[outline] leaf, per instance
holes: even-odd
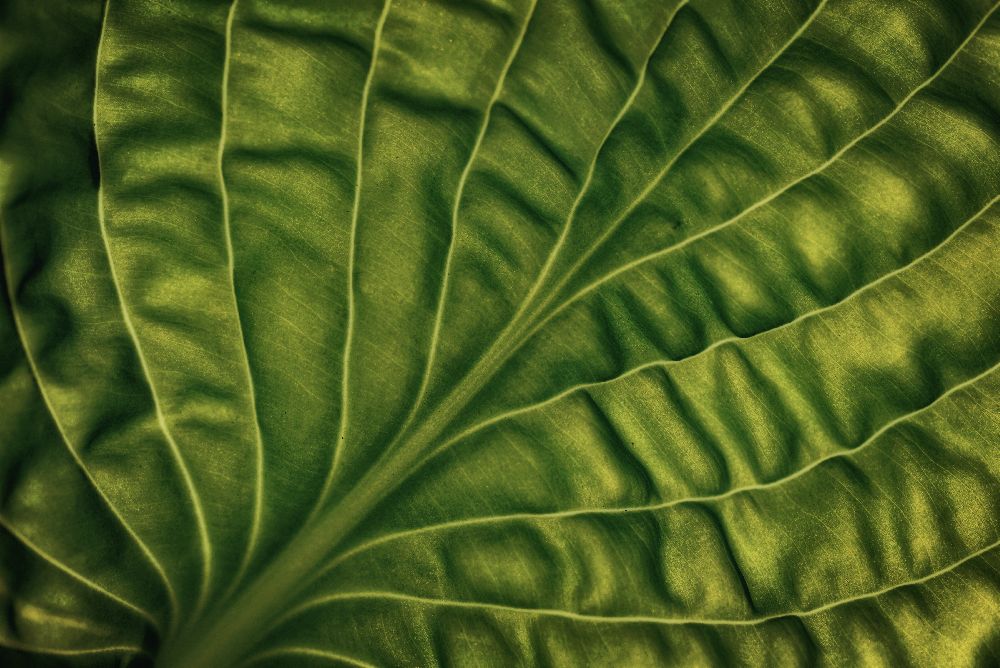
[[[5,305],[0,330],[0,657],[6,665],[698,665],[986,665],[1000,661],[1000,457],[1000,280],[1000,10],[984,0],[591,0],[309,2],[238,0],[232,2],[13,0],[0,7],[0,186]]]

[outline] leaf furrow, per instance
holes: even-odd
[[[639,267],[682,249],[704,238],[710,237],[720,231],[738,222],[755,211],[766,206],[794,188],[823,172],[866,138],[870,136],[894,117],[919,93],[934,82],[947,68],[977,34],[993,15],[1000,4],[995,4],[946,61],[927,79],[896,104],[890,112],[875,124],[843,146],[825,161],[809,172],[791,181],[780,189],[768,195],[726,220],[696,234],[686,237],[678,242],[636,258],[591,282],[558,304],[524,334],[522,341],[527,340],[565,309],[608,282]],[[560,288],[567,284],[573,273],[572,269],[552,292],[552,296],[558,296]],[[582,266],[585,256],[573,269]],[[594,245],[595,249],[603,239]]]
[[[462,519],[435,525],[422,526],[377,537],[360,544],[339,555],[326,566],[324,570],[330,570],[354,556],[379,545],[415,535],[481,525],[525,520],[532,521],[557,520],[592,515],[612,515],[654,512],[678,506],[693,504],[708,504],[760,490],[776,489],[819,468],[828,462],[853,457],[876,443],[881,437],[895,428],[930,410],[953,395],[976,385],[996,372],[1000,363],[996,363],[987,369],[947,389],[927,404],[898,416],[880,427],[857,445],[844,445],[843,449],[815,460],[801,468],[771,481],[759,482],[727,490],[721,493],[681,498],[653,504],[612,508],[595,507],[574,509],[542,513],[523,513]]]
[[[32,541],[2,515],[0,515],[0,526],[38,557],[53,567],[121,606],[139,615],[148,621],[154,628],[158,628],[159,624],[151,613],[140,606],[113,593],[48,553]]]
[[[125,327],[134,346],[137,357],[152,398],[157,422],[168,445],[190,499],[199,537],[202,561],[201,593],[194,609],[199,609],[206,603],[212,579],[212,545],[202,504],[187,465],[168,426],[154,383],[126,303],[120,281],[117,276],[107,232],[100,158],[100,140],[95,138],[98,179],[97,192],[97,219],[112,281]],[[111,4],[111,0],[106,0],[95,62],[95,76],[93,110],[93,124],[96,136],[99,125],[97,114],[100,85],[100,73],[102,49]]]
[[[6,258],[6,240],[5,227],[0,221],[0,257],[5,270],[5,278],[12,317],[20,346],[24,352],[25,359],[48,414],[68,452],[76,465],[105,506],[141,551],[162,582],[168,597],[171,613],[176,614],[180,605],[176,591],[161,562],[147,544],[131,526],[95,479],[92,473],[67,435],[49,396],[33,354],[28,344],[15,301],[16,295],[10,272],[11,264]]]
[[[392,0],[384,0],[383,8],[376,26],[371,58],[362,94],[361,109],[359,115],[359,124],[355,172],[354,200],[351,212],[350,225],[349,257],[347,271],[348,280],[346,294],[348,312],[342,364],[341,410],[337,435],[333,445],[333,455],[328,474],[313,510],[313,514],[322,506],[331,488],[342,453],[346,446],[345,437],[348,421],[350,376],[349,372],[355,307],[354,306],[354,262],[356,247],[357,226],[362,186],[363,146],[369,93],[377,65],[382,33],[391,8]]]
[[[465,608],[477,608],[518,614],[565,617],[577,621],[593,623],[730,626],[752,626],[790,617],[795,618],[811,617],[845,605],[877,598],[896,591],[920,585],[942,576],[969,562],[988,554],[1000,546],[1000,539],[968,554],[964,557],[923,576],[899,583],[871,592],[837,600],[808,610],[783,612],[751,619],[717,619],[663,618],[652,616],[604,616],[578,613],[569,610],[528,608],[481,602],[438,599],[387,591],[355,592],[331,595],[308,601],[289,614],[288,620],[315,607],[352,599],[390,599],[398,601],[435,606],[449,606]]]

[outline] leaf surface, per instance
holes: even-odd
[[[4,301],[0,329],[0,659],[15,665],[663,665],[986,665],[1000,660],[1000,411],[1000,10],[987,0],[646,0],[85,2],[13,0],[0,8],[0,219]]]

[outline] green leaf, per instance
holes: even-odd
[[[991,0],[233,0],[10,0],[0,5],[0,230],[5,294],[0,333],[0,660],[6,665],[318,666],[329,665],[988,665],[1000,661],[1000,279],[1000,12]]]

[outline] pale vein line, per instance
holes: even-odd
[[[503,67],[492,95],[488,102],[482,122],[469,157],[459,178],[451,214],[451,236],[444,266],[442,281],[429,348],[429,352],[421,384],[408,416],[398,433],[404,433],[421,405],[429,383],[439,343],[451,268],[455,248],[459,222],[459,209],[466,185],[486,134],[494,107],[502,93],[506,78],[524,42],[525,36],[537,5],[537,0],[532,0],[516,40]],[[391,443],[386,449],[392,448]]]
[[[341,413],[337,436],[335,441],[332,462],[322,488],[309,519],[320,509],[329,493],[344,448],[348,421],[349,401],[348,397],[350,361],[355,315],[354,292],[354,279],[357,229],[362,189],[363,145],[369,95],[377,64],[384,26],[393,0],[385,0],[381,13],[375,28],[371,60],[362,91],[356,158],[356,176],[351,217],[347,274],[347,319],[342,368]]]
[[[56,429],[77,467],[111,513],[138,547],[163,582],[170,604],[173,618],[179,609],[179,603],[174,589],[163,566],[148,546],[124,518],[95,479],[77,451],[72,445],[59,419],[42,381],[42,377],[28,345],[26,333],[14,302],[15,298],[10,270],[10,263],[6,258],[6,241],[5,226],[0,225],[0,233],[3,237],[4,243],[0,243],[0,252],[4,257],[4,262],[8,295],[11,302],[11,312],[21,345],[39,393]]]
[[[543,266],[529,291],[521,302],[519,307],[509,322],[517,322],[539,290],[555,262],[558,254],[568,237],[569,231],[578,209],[589,190],[595,174],[598,160],[607,142],[624,117],[633,106],[643,86],[652,59],[680,10],[687,5],[689,0],[683,0],[675,9],[668,18],[662,32],[654,44],[646,60],[635,85],[629,96],[607,130],[592,158],[583,183],[567,215],[556,243],[550,251]]]
[[[1000,546],[1000,539],[924,576],[893,585],[868,593],[843,598],[806,610],[782,612],[750,619],[675,618],[637,615],[623,616],[605,616],[579,613],[560,609],[519,607],[491,603],[432,598],[386,591],[352,592],[323,596],[304,603],[289,614],[286,619],[299,615],[311,608],[341,601],[362,599],[391,600],[436,606],[444,606],[540,616],[554,616],[587,623],[729,626],[754,626],[776,620],[794,618],[805,618],[821,614],[842,606],[880,597],[898,590],[920,585],[946,574],[974,559],[981,557]]]
[[[997,3],[984,17],[943,64],[927,79],[898,102],[888,115],[846,144],[823,163],[801,176],[791,181],[780,189],[759,200],[731,218],[688,237],[679,242],[640,257],[625,264],[593,281],[560,304],[528,331],[523,340],[527,340],[563,310],[606,282],[645,263],[680,250],[702,238],[712,235],[735,223],[756,210],[767,205],[794,187],[827,169],[851,149],[891,120],[919,93],[934,82],[939,75],[951,64],[991,17],[1000,3]],[[564,278],[552,291],[553,296],[557,295],[559,290],[569,282],[575,272],[625,218],[621,217],[612,224],[609,232],[601,237],[566,274]]]
[[[33,553],[52,567],[58,570],[89,588],[97,592],[146,619],[155,629],[159,630],[159,623],[150,612],[108,590],[96,582],[86,577],[64,563],[46,551],[26,536],[9,520],[4,516],[0,514],[0,527],[2,527]]]
[[[232,0],[225,26],[225,52],[221,88],[221,112],[220,135],[217,153],[217,178],[221,197],[223,224],[227,255],[229,280],[232,291],[232,300],[240,339],[246,378],[255,431],[255,457],[256,475],[254,491],[255,495],[250,533],[241,564],[232,582],[234,587],[240,582],[254,554],[259,538],[262,520],[264,467],[263,458],[263,438],[258,414],[256,393],[235,285],[235,253],[232,238],[229,196],[223,168],[223,163],[227,133],[228,111],[228,93],[232,55],[232,35],[235,16],[239,0]]]
[[[279,656],[283,654],[296,654],[316,658],[327,659],[331,661],[337,661],[361,668],[375,668],[374,664],[370,664],[366,662],[344,655],[312,647],[298,646],[287,646],[272,649],[258,654],[246,660],[242,665],[249,665],[275,656]]]
[[[106,227],[104,197],[104,174],[101,164],[101,157],[97,129],[97,110],[100,76],[100,65],[111,0],[107,0],[97,49],[95,73],[95,87],[93,105],[93,123],[95,131],[95,151],[98,168],[97,213],[100,232],[108,262],[111,277],[119,304],[125,326],[133,342],[140,365],[150,390],[157,421],[177,465],[186,489],[190,497],[199,535],[204,568],[199,599],[196,607],[200,608],[209,592],[212,564],[212,549],[208,534],[207,525],[200,499],[188,469],[179,449],[168,428],[154,384],[133,323],[129,313],[111,252],[109,237]]]
[[[517,335],[516,328],[520,323],[512,319],[500,332],[493,342],[470,370],[464,375],[461,381],[436,410],[447,413],[464,399],[463,394],[468,394],[480,389],[489,377],[525,343],[525,338],[506,349],[509,339]],[[735,100],[772,62],[776,60],[807,27],[813,21],[828,0],[821,0],[808,19],[782,48],[772,56],[771,60],[748,81],[727,104],[731,105]],[[468,390],[465,386],[473,381],[477,372],[483,375],[486,379]],[[529,305],[522,299],[516,313],[518,318],[522,317]],[[728,107],[724,106],[715,116],[720,117]],[[545,307],[548,300],[544,300],[541,306]],[[709,124],[715,122],[710,119]]]
[[[43,647],[16,642],[0,637],[0,646],[20,652],[60,656],[81,656],[111,653],[127,653],[137,655],[149,655],[143,647],[126,645],[81,649],[64,649]]]
[[[568,215],[567,223],[588,189],[593,176],[597,161],[603,148],[617,125],[634,103],[653,57],[660,43],[664,39],[678,12],[687,4],[689,0],[683,0],[668,17],[662,33],[652,49],[640,73],[638,82],[623,107],[612,122],[593,154],[586,177]],[[490,361],[490,357],[512,333],[529,304],[529,299],[538,288],[545,272],[554,259],[551,250],[539,275],[529,290],[529,294],[521,300],[516,310],[507,323],[497,335],[489,348],[469,372],[464,375],[462,380],[465,382],[474,377],[476,371]],[[404,429],[400,429],[393,442],[404,436]],[[557,243],[562,243],[562,232]]]
[[[742,98],[747,91],[805,32],[823,10],[828,0],[821,0],[807,19],[755,74],[743,84],[711,118],[679,149],[654,178],[581,256],[568,270],[563,280],[559,282],[552,292],[553,296],[557,295],[559,290],[600,246],[606,240],[615,232],[620,225],[660,184],[680,158],[700,139],[717,124],[720,119]],[[532,334],[536,328],[531,329]]]
[[[629,514],[661,511],[675,506],[713,503],[754,491],[777,488],[805,475],[829,461],[844,458],[851,458],[876,443],[878,439],[896,427],[930,410],[949,397],[974,385],[992,374],[1000,367],[999,362],[986,370],[951,387],[928,404],[898,416],[884,425],[859,444],[821,457],[790,474],[768,482],[748,484],[716,494],[685,497],[655,504],[621,507],[592,507],[542,513],[518,513],[462,519],[400,531],[384,535],[361,544],[339,556],[324,568],[324,573],[355,556],[379,545],[411,536],[466,527],[518,521],[548,521],[584,516]]]
[[[436,456],[455,443],[485,428],[525,413],[541,409],[574,393],[617,382],[651,368],[664,368],[688,362],[727,345],[736,345],[789,328],[840,307],[888,281],[922,263],[944,248],[966,229],[991,209],[1000,200],[1000,196],[995,196],[984,206],[950,233],[946,238],[909,262],[856,289],[836,302],[804,312],[792,320],[747,336],[731,336],[718,340],[696,353],[677,359],[657,360],[637,366],[608,379],[577,384],[541,401],[503,412],[468,428],[449,440],[429,455],[427,459]]]
[[[5,281],[10,302],[11,314],[25,358],[41,397],[55,427],[72,459],[89,484],[116,520],[135,543],[164,584],[171,610],[171,617],[175,617],[179,607],[177,595],[163,566],[149,547],[124,518],[96,480],[71,442],[59,418],[43,382],[41,373],[29,345],[26,331],[17,309],[11,263],[7,257],[7,244],[6,227],[0,220],[0,258],[4,267]],[[98,62],[107,16],[106,4],[98,46],[97,56]]]

